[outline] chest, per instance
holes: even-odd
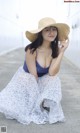
[[[39,51],[41,52],[37,51],[36,61],[40,64],[39,65],[43,67],[44,68],[46,68],[50,66],[52,60],[51,53],[52,52],[43,52]]]

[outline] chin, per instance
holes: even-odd
[[[53,41],[56,39],[49,39],[48,41],[52,42]]]
[[[48,38],[48,42],[49,41],[51,42],[55,40],[55,38]]]

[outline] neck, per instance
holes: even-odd
[[[41,47],[45,49],[49,49],[50,47],[50,45],[51,43],[47,41],[43,41],[42,46]]]

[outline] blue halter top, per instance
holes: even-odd
[[[38,77],[40,77],[48,73],[49,67],[44,68],[41,66],[40,65],[36,60],[36,66]],[[25,60],[24,63],[23,67],[24,71],[29,73],[29,71]]]

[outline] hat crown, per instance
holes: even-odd
[[[46,17],[47,18],[44,18],[39,21],[38,28],[42,28],[55,24],[56,22],[54,19]]]

